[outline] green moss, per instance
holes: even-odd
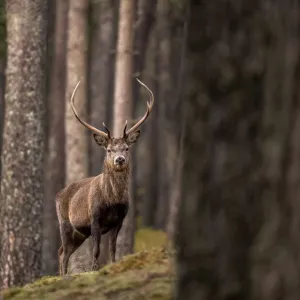
[[[166,249],[162,248],[154,248],[151,250],[146,250],[139,252],[135,254],[124,257],[121,261],[116,264],[111,264],[101,269],[100,273],[104,275],[112,275],[125,272],[129,270],[136,269],[145,269],[153,266],[157,264],[161,266],[169,266],[169,254]]]
[[[141,228],[137,230],[135,238],[135,252],[137,252],[150,249],[154,247],[163,247],[167,245],[167,238],[166,233],[160,230],[155,230],[151,228]]]
[[[75,300],[112,299],[124,300],[131,299],[171,299],[171,288],[173,280],[173,275],[170,264],[170,254],[165,248],[155,248],[157,249],[146,250],[126,257],[117,263],[108,265],[98,272],[91,272],[62,277],[45,277],[21,288],[15,288],[7,290],[2,293],[3,299],[12,300],[19,300],[23,299],[30,300],[38,300],[43,299],[56,300],[71,299]]]
[[[62,277],[44,277],[36,281],[21,288],[13,288],[2,292],[3,299],[12,300],[38,300],[42,299],[53,300],[63,300],[71,299],[75,300],[112,299],[124,300],[131,299],[147,299],[164,300],[171,299],[171,288],[173,280],[173,273],[170,262],[172,255],[166,248],[167,242],[167,238],[165,233],[161,231],[148,228],[139,228],[136,233],[135,240],[135,254],[124,257],[120,262],[107,265],[98,272],[88,272]]]

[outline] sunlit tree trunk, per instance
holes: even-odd
[[[70,97],[79,79],[81,83],[76,95],[76,99],[75,103],[78,113],[83,119],[87,120],[87,68],[88,12],[89,0],[73,0],[69,2],[68,21],[67,61],[67,76],[65,101],[66,105],[66,115],[65,120],[66,140],[65,148],[66,158],[66,184],[88,177],[88,142],[89,144],[87,129],[78,122],[73,113],[69,104]],[[90,269],[91,263],[91,254],[89,248],[89,239],[71,256],[69,267],[70,272],[86,271]]]
[[[134,0],[121,0],[120,2],[119,21],[116,61],[115,80],[114,105],[113,117],[114,119],[113,133],[115,137],[122,136],[126,119],[131,123],[132,115],[132,81],[133,59],[133,34],[134,12]],[[135,204],[132,200],[133,198],[131,188],[129,188],[129,200],[130,206],[128,214],[123,223],[123,225],[118,237],[117,244],[117,259],[125,255],[133,252],[135,227]]]
[[[14,285],[21,285],[32,281],[40,276],[41,268],[42,233],[43,176],[44,144],[45,137],[44,130],[45,77],[47,22],[47,0],[28,0],[20,1],[12,0],[6,3],[7,33],[8,50],[7,54],[6,87],[6,104],[2,159],[1,202],[1,248],[1,284],[4,288]]]
[[[65,110],[65,86],[66,64],[67,34],[67,27],[68,1],[58,1],[56,3],[56,13],[53,58],[52,66],[50,76],[50,87],[48,99],[48,147],[47,151],[48,155],[46,161],[44,215],[44,229],[43,250],[43,273],[53,275],[58,272],[58,257],[57,253],[60,241],[59,235],[58,222],[55,207],[55,195],[64,187],[65,181],[65,128],[64,124]]]

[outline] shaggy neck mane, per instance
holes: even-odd
[[[102,188],[106,201],[110,203],[122,202],[123,200],[123,196],[125,191],[127,191],[129,177],[129,173],[130,169],[129,164],[121,171],[116,171],[105,159],[104,163],[102,175]]]

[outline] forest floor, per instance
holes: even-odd
[[[161,232],[146,229],[142,229],[137,232],[135,248],[136,253],[125,257],[117,263],[108,265],[96,272],[89,272],[61,277],[44,277],[31,284],[21,287],[12,288],[7,290],[2,293],[2,299],[13,300],[25,299],[28,300],[65,300],[69,299],[76,300],[112,300],[151,300],[165,300],[172,299],[172,286],[174,282],[173,253],[167,249],[165,235]]]

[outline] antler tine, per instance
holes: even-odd
[[[88,124],[88,123],[81,119],[80,118],[75,108],[74,104],[74,100],[76,93],[77,90],[79,86],[80,82],[81,81],[79,81],[74,89],[74,90],[70,99],[70,101],[71,107],[73,111],[75,116],[79,122],[87,128],[91,130],[95,133],[99,135],[103,136],[107,138],[110,137],[106,133]]]
[[[106,131],[107,131],[108,137],[109,138],[111,138],[110,131],[106,126],[104,122],[103,121],[103,125]]]
[[[127,137],[126,136],[127,123],[127,119],[125,122],[123,133],[123,138]]]
[[[154,96],[151,90],[142,82],[138,79],[136,77],[136,79],[142,86],[146,88],[148,92],[150,97],[149,101],[147,101],[147,110],[144,116],[132,127],[127,131],[126,132],[126,136],[131,133],[138,129],[146,120],[148,117],[152,109],[154,102]]]

